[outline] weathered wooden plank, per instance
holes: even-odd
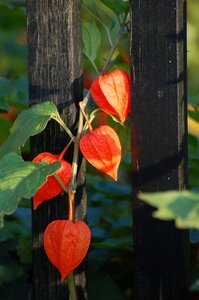
[[[187,147],[186,100],[186,0],[148,0],[144,1],[136,0],[131,2],[132,22],[131,48],[132,60],[132,154],[133,170],[134,210],[133,214],[134,222],[134,295],[136,300],[180,300],[186,298],[186,232],[177,230],[172,222],[165,222],[156,220],[151,217],[152,208],[140,201],[135,195],[139,192],[149,192],[184,189],[187,183]]]
[[[49,100],[53,101],[57,106],[62,117],[70,129],[75,133],[77,123],[78,103],[82,96],[82,65],[80,0],[66,0],[62,1],[54,0],[28,0],[27,5],[28,37],[29,81],[29,91],[30,105]],[[60,280],[60,276],[55,268],[49,262],[43,250],[43,232],[49,222],[56,219],[62,219],[67,217],[67,201],[66,196],[60,196],[55,199],[48,201],[38,207],[33,213],[32,222],[33,220],[33,299],[41,300],[67,299],[68,290],[66,284],[61,284]],[[55,122],[51,121],[44,132],[37,136],[31,139],[31,153],[32,157],[41,152],[45,152],[60,153],[69,140],[65,132]],[[81,181],[81,185],[76,194],[77,212],[79,219],[84,219],[86,214],[86,199],[84,185],[85,178],[83,172],[84,167],[82,164],[82,171],[80,175]],[[80,273],[76,277],[80,299],[86,299],[85,278],[84,272]],[[72,150],[67,158],[70,162],[72,159]]]

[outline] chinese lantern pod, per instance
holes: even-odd
[[[63,190],[61,186],[53,175],[52,175],[48,177],[46,182],[39,188],[33,197],[33,208],[36,209],[41,203],[45,201],[53,198],[63,192]],[[56,172],[56,173],[60,178],[65,186],[69,184],[72,172],[72,169],[71,164],[62,159],[59,159],[59,155],[54,155],[50,153],[46,152],[43,153],[41,153],[33,159],[33,162],[41,162],[42,160],[46,160],[44,161],[49,164],[59,160],[61,162],[61,166]]]
[[[117,69],[109,74],[100,76],[97,80],[94,81],[91,87],[91,94],[94,100],[99,107],[106,112],[110,114],[114,115],[118,117],[123,124],[130,110],[130,77],[125,71]]]
[[[121,160],[121,146],[119,138],[116,132],[110,127],[106,125],[103,125],[89,133],[82,136],[80,140],[80,149],[85,158],[97,169],[109,175],[116,181],[117,179],[118,168]]]
[[[90,244],[91,232],[89,228],[85,222],[79,221],[73,222],[69,220],[57,220],[50,223],[47,227],[44,233],[44,247],[46,254],[51,262],[58,270],[60,272],[62,281],[80,264],[86,255]]]

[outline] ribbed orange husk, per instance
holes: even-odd
[[[53,175],[48,177],[46,182],[38,189],[36,193],[33,197],[33,208],[36,209],[41,203],[45,201],[53,198],[63,192],[63,189]],[[56,172],[56,173],[60,178],[65,186],[69,184],[72,172],[72,169],[71,164],[62,159],[59,160],[59,155],[53,155],[52,153],[44,152],[45,153],[41,153],[33,159],[33,162],[40,162],[44,159],[48,164],[52,163],[56,161],[60,161],[61,162],[61,166]]]
[[[89,228],[85,222],[79,221],[73,222],[69,220],[57,220],[50,223],[47,227],[44,233],[44,248],[47,255],[52,264],[57,268],[61,275],[62,281],[80,264],[86,255],[90,244],[91,232]]]
[[[89,133],[82,136],[80,140],[80,149],[82,153],[89,162],[97,169],[109,175],[116,181],[117,179],[118,168],[121,160],[121,146],[119,138],[115,130],[110,127],[106,125],[103,125]]]
[[[109,114],[116,115],[123,124],[130,110],[130,77],[125,71],[117,69],[109,74],[100,76],[97,80],[94,81],[91,87],[91,94],[94,100],[99,107],[103,110]]]

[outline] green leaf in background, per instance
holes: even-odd
[[[195,111],[188,111],[188,113],[190,117],[198,122],[199,122],[199,111],[197,110]]]
[[[0,149],[0,158],[10,152],[15,152],[19,151],[20,147],[24,145],[30,136],[34,136],[44,130],[48,122],[51,118],[54,119],[62,125],[64,125],[62,120],[54,103],[47,101],[41,104],[38,104],[24,111],[19,114],[10,131],[10,135],[6,141]]]
[[[25,77],[20,77],[16,79],[9,79],[2,77],[0,77],[0,102],[6,103],[10,105],[14,105],[15,107],[19,107],[23,108],[27,107],[28,99],[28,87],[27,78]]]
[[[15,266],[15,268],[4,270],[8,272],[7,273],[0,269],[0,277],[2,273],[5,278],[6,276],[10,279],[7,283],[0,285],[0,288],[1,300],[6,300],[10,299],[17,300],[26,299],[30,299],[31,297],[31,285],[27,280],[26,276],[24,274],[20,276],[20,266],[18,265],[19,266]],[[22,269],[21,273],[23,273]]]
[[[83,8],[87,10],[92,16],[102,24],[104,28],[110,29],[113,25],[114,15],[112,11],[105,6],[104,6],[100,0],[94,0],[96,1],[90,0],[83,0]]]
[[[182,228],[194,228],[199,229],[199,192],[189,191],[180,191],[182,192],[174,191],[170,191],[166,192],[162,192],[147,194],[139,194],[139,198],[147,203],[152,206],[156,207],[158,209],[153,214],[154,217],[164,220],[174,220],[177,227]]]
[[[128,236],[126,237],[114,238],[110,238],[105,240],[101,242],[96,243],[92,243],[92,247],[93,246],[97,248],[104,249],[112,249],[112,250],[128,248],[127,247],[132,244],[132,236]]]
[[[46,177],[53,174],[60,166],[60,162],[56,162],[50,165],[41,163],[24,162],[16,153],[8,153],[0,162],[0,227],[4,226],[3,225],[3,221],[4,215],[10,215],[16,210],[19,199],[23,197],[28,199],[32,197],[36,193],[37,189],[45,183]]]
[[[129,1],[121,0],[101,0],[102,3],[108,7],[118,15],[119,14],[121,14],[127,11],[128,11],[129,7]]]
[[[18,257],[19,256],[21,263],[27,265],[31,266],[32,262],[32,239],[31,241],[30,236],[19,236],[19,241],[16,247],[17,253]]]
[[[21,5],[25,5],[25,0],[0,0],[0,6],[4,6],[8,8],[8,9],[12,9],[16,6]]]
[[[116,120],[112,117],[114,116],[109,115],[108,119],[108,123],[111,127],[115,129],[119,137],[121,143],[122,149],[122,157],[124,157],[128,154],[131,153],[131,130],[130,123],[129,123],[126,121],[124,125],[120,125],[122,124],[118,121],[116,123]]]
[[[86,56],[93,62],[94,62],[97,56],[98,51],[101,43],[101,34],[95,22],[93,21],[91,22],[83,22],[83,51]]]
[[[116,182],[106,180],[106,179],[96,176],[92,176],[87,174],[87,183],[88,187],[94,189],[95,191],[99,191],[104,194],[104,198],[112,198],[115,200],[121,200],[130,199],[131,195],[131,186],[127,185],[123,185]],[[100,196],[102,199],[101,193]]]
[[[190,288],[191,291],[199,291],[199,279],[198,279],[193,283],[192,284]]]
[[[114,282],[111,278],[110,276],[105,273],[103,273],[97,272],[96,274],[92,274],[92,275],[89,279],[89,286],[88,288],[89,300],[106,300],[104,299],[113,300],[125,300],[125,298]]]
[[[0,119],[0,129],[1,127],[0,134],[0,144],[2,144],[8,136],[9,135],[9,131],[12,126],[12,125],[11,121],[5,118],[6,119],[1,118],[3,119]]]
[[[0,113],[1,111],[8,112],[9,110],[9,105],[5,100],[4,102],[1,98],[0,101]]]

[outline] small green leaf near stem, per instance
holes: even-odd
[[[61,118],[62,117],[57,118],[57,116],[54,117],[53,115],[52,118],[58,122],[64,129],[70,137],[72,139],[74,139],[74,137],[72,133],[69,128],[68,128],[64,122]]]
[[[83,4],[83,7],[95,18],[99,21],[104,28],[107,34],[107,35],[111,48],[113,45],[109,29],[107,27],[100,18],[93,13],[90,9]]]

